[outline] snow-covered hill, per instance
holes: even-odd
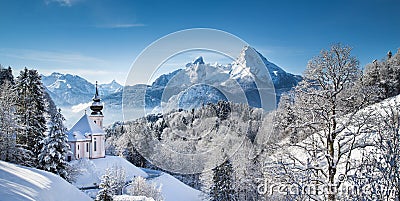
[[[78,201],[92,200],[90,197],[57,175],[37,169],[20,166],[2,161],[0,161],[0,200],[7,201],[21,201],[25,200],[46,201],[62,200],[65,201],[71,200],[72,201]]]

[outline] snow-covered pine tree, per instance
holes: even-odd
[[[19,128],[16,137],[17,143],[27,150],[33,153],[31,161],[37,164],[37,157],[40,153],[42,148],[42,144],[41,143],[45,136],[46,127],[45,110],[45,105],[43,95],[43,87],[40,76],[36,70],[29,70],[26,68],[21,71],[19,76],[17,77],[15,89],[17,95],[16,108],[16,117]]]
[[[227,201],[227,200],[231,201],[235,200],[235,190],[233,186],[233,168],[231,163],[228,159],[222,164],[213,169],[213,183],[210,189],[209,196],[210,196],[210,200],[215,201]]]
[[[11,83],[7,80],[3,81],[5,82],[0,83],[0,160],[12,162],[15,162],[16,148],[15,136],[16,134],[16,123],[14,118],[15,108],[15,94],[12,89],[13,87]]]
[[[114,190],[113,183],[113,179],[110,172],[110,169],[106,169],[104,176],[103,174],[102,176],[100,185],[99,183],[100,190],[97,195],[95,200],[98,201],[112,201],[113,199],[113,188]]]
[[[66,156],[69,151],[69,146],[67,142],[68,141],[67,136],[67,130],[62,122],[65,120],[62,114],[61,115],[61,110],[58,110],[58,114],[57,112],[49,124],[50,126],[49,131],[47,135],[42,142],[43,146],[40,153],[38,157],[39,165],[40,168],[47,171],[52,172],[59,175],[65,179],[69,178],[68,177],[68,164],[65,160]]]
[[[0,64],[0,85],[4,84],[3,83],[8,81],[12,85],[16,84],[14,82],[14,78],[13,76],[11,67],[5,68]]]
[[[370,64],[366,66],[363,76],[362,84],[365,86],[374,86],[378,87],[383,90],[382,98],[380,97],[381,100],[390,97],[400,94],[400,48],[399,51],[394,55],[390,57],[388,56],[381,61],[375,60]]]
[[[57,106],[51,98],[49,94],[45,89],[43,92],[44,102],[45,102],[46,114],[47,112],[46,117],[47,119],[48,117],[48,121],[51,121],[58,112]]]

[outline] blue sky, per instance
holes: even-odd
[[[331,1],[324,0],[282,1],[200,1],[108,0],[5,0],[0,2],[0,65],[11,66],[17,71],[25,66],[38,69],[42,74],[48,74],[54,71],[65,73],[77,74],[93,82],[97,80],[104,83],[114,79],[123,84],[132,63],[142,50],[161,37],[180,30],[192,28],[212,28],[222,30],[240,37],[263,54],[266,58],[289,72],[300,74],[304,71],[308,61],[322,49],[327,48],[334,43],[340,42],[354,47],[353,54],[360,59],[362,67],[373,60],[383,58],[389,49],[395,53],[400,46],[400,11],[400,0],[353,0]]]

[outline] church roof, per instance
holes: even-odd
[[[86,137],[86,136],[91,135],[104,135],[105,133],[102,128],[101,128],[90,119],[87,115],[88,114],[84,114],[81,118],[68,132],[68,141],[82,141],[91,140],[87,138]]]

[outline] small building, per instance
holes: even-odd
[[[67,157],[68,161],[74,160],[82,158],[87,158],[92,159],[105,157],[105,133],[103,129],[103,122],[104,116],[102,112],[103,106],[98,93],[97,82],[96,83],[96,89],[92,105],[90,106],[91,112],[89,116],[85,113],[80,119],[68,132],[68,143],[71,149],[71,153]]]

